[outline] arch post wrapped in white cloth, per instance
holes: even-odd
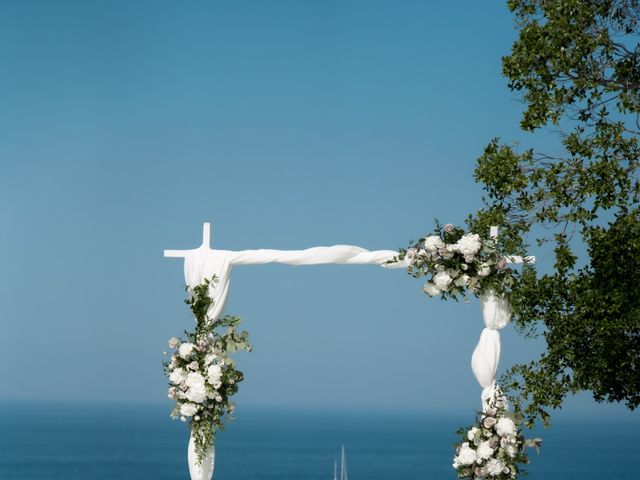
[[[512,312],[508,300],[503,296],[496,295],[494,291],[488,290],[480,294],[480,300],[485,328],[483,330],[472,356],[471,364],[472,370],[478,382],[483,389],[481,396],[483,409],[485,412],[488,405],[488,401],[492,398],[497,387],[496,382],[496,376],[501,350],[500,335],[499,330],[503,329],[510,321]],[[528,264],[534,264],[537,259],[533,256],[522,257],[518,256],[508,256],[504,259],[511,264],[523,263]],[[495,239],[498,235],[498,226],[492,226],[489,235]]]
[[[223,313],[227,298],[232,267],[238,265],[277,263],[292,265],[349,264],[368,264],[379,265],[390,268],[403,268],[408,265],[404,261],[388,265],[387,262],[397,256],[397,251],[387,250],[369,251],[356,246],[342,245],[315,247],[302,250],[282,250],[264,249],[237,251],[210,249],[210,223],[205,223],[203,227],[203,243],[199,248],[188,250],[164,250],[164,257],[184,258],[184,272],[186,285],[192,288],[215,276],[217,281],[209,287],[209,296],[214,300],[208,312],[209,319],[218,319]],[[201,466],[196,464],[193,436],[191,437],[188,452],[189,469],[192,480],[210,480],[213,474],[215,453],[213,445]]]
[[[213,445],[210,448],[201,464],[198,463],[197,458],[197,454],[193,434],[191,434],[188,446],[188,464],[191,480],[209,480],[212,478],[215,464],[215,449]]]

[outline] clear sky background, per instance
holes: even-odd
[[[492,137],[531,142],[517,127],[522,107],[500,74],[500,57],[508,52],[516,34],[504,2],[354,1],[134,1],[3,1],[0,5],[0,318],[4,364],[0,399],[168,402],[161,363],[168,338],[193,325],[184,298],[182,261],[162,258],[163,249],[194,248],[200,244],[203,221],[213,222],[213,247],[228,249],[263,248],[296,249],[320,245],[352,244],[371,249],[395,249],[433,229],[433,219],[459,224],[480,205],[482,191],[472,178],[475,160]],[[431,300],[420,292],[421,284],[404,273],[371,266],[262,266],[237,267],[233,273],[227,312],[242,316],[255,351],[236,355],[246,378],[236,399],[242,405],[436,409],[478,409],[480,390],[470,370],[470,357],[483,325],[478,305]],[[542,343],[520,338],[510,326],[504,331],[501,371],[510,364],[535,358]],[[575,412],[623,412],[621,408],[597,406],[585,396],[568,404]],[[544,134],[533,143],[552,145],[552,135]]]

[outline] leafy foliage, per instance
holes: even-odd
[[[512,289],[511,301],[516,325],[527,335],[544,335],[548,350],[536,361],[512,368],[505,379],[515,400],[524,407],[530,425],[539,417],[546,421],[549,407],[559,408],[568,393],[590,390],[597,401],[622,401],[632,410],[640,404],[640,352],[637,274],[640,256],[638,243],[640,183],[638,172],[640,161],[640,46],[638,42],[640,7],[638,0],[508,0],[509,9],[514,13],[519,34],[510,55],[503,58],[503,71],[512,90],[520,92],[526,107],[521,123],[523,130],[533,132],[546,125],[560,132],[563,152],[552,156],[529,149],[523,152],[497,139],[491,141],[477,163],[475,178],[485,186],[485,207],[467,220],[471,230],[484,231],[492,224],[500,225],[507,254],[524,254],[527,246],[523,239],[531,232],[539,246],[553,250],[553,272],[540,275],[532,268],[525,268]]]

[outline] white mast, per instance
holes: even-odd
[[[348,476],[347,469],[345,452],[344,445],[342,446],[341,465],[341,475],[340,480],[348,480]]]
[[[337,459],[334,459],[334,480],[337,480]]]

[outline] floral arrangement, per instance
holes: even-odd
[[[456,453],[452,466],[456,469],[458,478],[502,480],[515,480],[519,474],[524,472],[518,465],[530,463],[525,452],[525,447],[535,447],[537,451],[542,443],[540,439],[525,440],[518,426],[522,419],[517,415],[512,415],[508,412],[506,399],[497,387],[485,411],[479,415],[477,424],[466,429],[462,429],[457,432],[461,437],[461,441],[456,444]]]
[[[202,463],[210,446],[214,444],[216,431],[224,429],[224,419],[232,419],[235,406],[229,399],[238,391],[238,383],[243,380],[243,373],[236,369],[233,361],[228,354],[240,350],[251,351],[252,347],[248,340],[248,333],[244,331],[238,333],[237,328],[241,320],[237,317],[227,316],[215,320],[208,318],[207,312],[214,301],[207,295],[211,284],[215,282],[215,277],[192,289],[188,288],[189,297],[185,302],[191,309],[196,320],[196,327],[193,333],[185,331],[185,339],[173,337],[169,340],[169,347],[173,349],[170,361],[164,362],[165,372],[170,382],[168,397],[175,400],[176,404],[171,413],[172,418],[179,418],[183,421],[188,422],[194,439],[198,462]]]
[[[468,232],[451,224],[446,224],[443,228],[436,220],[436,227],[433,234],[424,237],[410,243],[407,249],[400,249],[400,254],[390,262],[405,261],[408,265],[409,274],[416,278],[428,277],[422,290],[431,297],[440,295],[442,299],[452,298],[457,300],[458,294],[466,298],[466,292],[470,292],[476,296],[487,289],[503,294],[514,282],[514,272],[507,267],[507,260],[500,254],[497,240],[491,237],[483,238],[477,233]]]

